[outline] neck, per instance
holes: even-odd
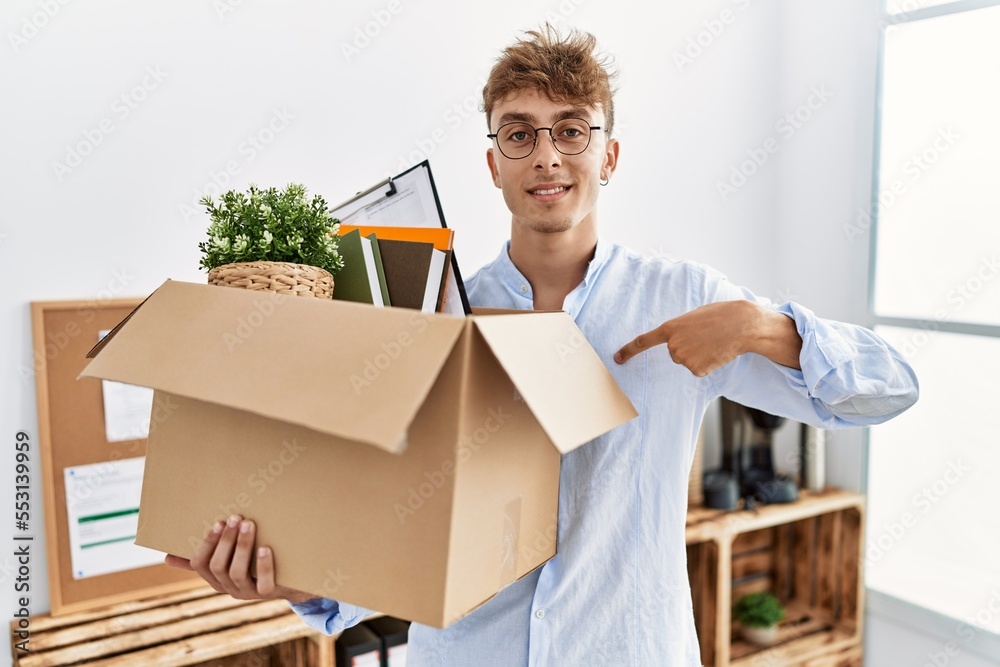
[[[512,225],[509,255],[512,262],[531,284],[535,310],[561,310],[565,296],[584,280],[589,262],[593,259],[597,241],[596,225],[587,220],[563,232],[547,233],[535,231],[514,220]]]

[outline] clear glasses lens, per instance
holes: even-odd
[[[526,157],[533,151],[536,141],[536,131],[531,125],[521,122],[515,122],[503,125],[497,131],[497,137],[498,147],[505,156],[512,159],[518,159]],[[575,155],[581,153],[587,149],[591,136],[590,126],[584,121],[579,119],[564,119],[554,124],[551,130],[551,134],[556,149],[561,153],[567,155]]]

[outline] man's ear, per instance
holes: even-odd
[[[606,175],[608,179],[614,172],[617,166],[620,145],[618,140],[614,138],[609,138],[606,148],[602,170],[602,175]]]
[[[501,188],[501,182],[499,172],[496,165],[493,149],[492,147],[487,150],[486,157],[487,161],[495,187]]]

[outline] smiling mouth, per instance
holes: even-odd
[[[551,195],[557,194],[568,190],[570,186],[558,186],[558,187],[547,189],[542,189],[530,190],[529,192],[534,195],[538,195],[542,196]]]

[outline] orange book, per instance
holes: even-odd
[[[373,232],[378,240],[384,240],[414,241],[434,244],[435,249],[443,251],[449,251],[453,249],[454,230],[450,228],[375,226],[341,225],[339,229],[339,235],[342,236],[356,229],[360,230],[362,236],[369,237]]]

